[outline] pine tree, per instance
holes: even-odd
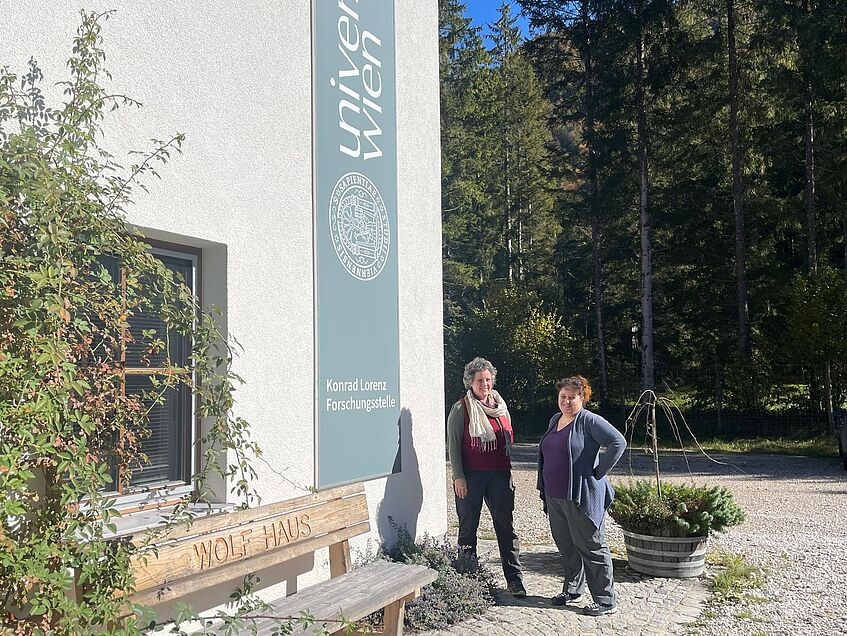
[[[559,163],[571,163],[569,167],[559,165],[560,188],[571,189],[574,178],[578,184],[576,198],[571,204],[579,211],[578,219],[591,225],[591,277],[596,345],[596,359],[600,402],[605,403],[608,397],[608,376],[607,372],[604,315],[604,294],[603,249],[604,218],[600,209],[597,137],[597,108],[595,96],[595,57],[596,21],[587,0],[567,4],[546,2],[542,0],[522,0],[521,4],[532,25],[543,32],[528,45],[546,81],[548,93],[554,103],[553,128],[561,130],[558,157]]]
[[[488,180],[495,154],[486,142],[491,122],[492,86],[489,54],[485,48],[479,28],[471,27],[471,19],[464,17],[465,6],[457,0],[442,0],[440,7],[441,140],[442,146],[442,212],[445,289],[448,317],[479,302],[479,287],[492,276],[495,247],[499,236],[491,222],[491,204]]]
[[[751,344],[746,255],[747,248],[745,227],[743,171],[744,155],[741,136],[740,105],[740,65],[738,61],[736,0],[726,0],[728,73],[729,77],[729,132],[731,150],[733,215],[735,230],[735,269],[737,288],[739,346],[743,355],[749,357],[751,353]]]
[[[505,251],[503,258],[504,277],[510,284],[522,284],[544,275],[558,230],[551,213],[553,201],[548,185],[550,168],[548,148],[551,138],[548,122],[550,107],[543,95],[534,70],[521,46],[522,38],[509,2],[500,6],[500,18],[491,28],[494,91],[494,106],[493,145],[497,150],[498,167],[492,181],[492,202],[504,233]]]

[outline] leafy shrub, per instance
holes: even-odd
[[[405,528],[399,528],[392,522],[398,534],[398,541],[389,548],[383,548],[378,556],[396,562],[423,565],[438,571],[438,577],[433,583],[422,588],[420,596],[405,606],[405,626],[411,630],[441,629],[486,611],[494,603],[490,592],[493,585],[490,573],[478,565],[477,561],[456,555],[456,549],[446,538],[440,539],[426,535],[418,541],[414,540]]]
[[[508,396],[511,412],[528,413],[540,401],[546,405],[550,398],[550,390],[557,378],[566,375],[568,368],[580,365],[573,363],[579,347],[571,337],[559,314],[544,303],[537,293],[512,287],[496,287],[486,294],[481,307],[473,308],[456,335],[456,344],[461,348],[458,353],[449,357],[455,367],[448,370],[447,386],[454,387],[461,377],[463,365],[479,351],[483,351],[499,370],[497,378],[498,388],[504,396]]]
[[[745,513],[735,500],[731,491],[727,487],[689,484],[661,483],[661,498],[657,493],[655,483],[647,480],[638,480],[616,486],[615,500],[609,512],[611,516],[624,530],[644,535],[677,537],[706,536],[710,530],[721,531],[727,527],[740,524],[745,518]]]
[[[232,415],[233,393],[240,380],[231,367],[233,352],[218,329],[214,312],[203,311],[195,294],[158,259],[125,219],[134,191],[181,147],[182,133],[157,143],[129,169],[122,168],[101,144],[106,115],[117,107],[140,104],[99,84],[107,77],[101,25],[113,12],[83,14],[68,61],[69,79],[59,82],[64,103],[52,105],[53,83],[44,93],[45,78],[34,59],[20,76],[0,66],[0,610],[0,633],[18,635],[141,634],[127,599],[134,586],[131,558],[146,545],[110,540],[118,513],[110,491],[150,463],[141,441],[150,435],[150,405],[162,405],[166,391],[187,390],[197,400],[197,415],[210,424],[197,444],[204,456],[191,480],[201,501],[206,501],[210,477],[227,484],[246,504],[255,500],[248,457],[258,454],[245,421]],[[139,394],[126,390],[127,365],[122,355],[130,341],[138,349],[152,388]],[[135,333],[129,318],[142,312],[154,312],[165,326]],[[172,359],[170,344],[178,338],[190,340],[187,362]],[[190,522],[187,499],[174,507],[172,522]],[[168,529],[165,524],[144,537],[148,545]],[[106,262],[116,263],[122,273],[111,272]]]

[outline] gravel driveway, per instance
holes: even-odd
[[[729,486],[747,513],[747,522],[709,540],[712,550],[717,546],[745,556],[747,560],[768,570],[764,588],[753,592],[759,599],[723,606],[718,617],[701,615],[702,626],[679,628],[704,636],[782,636],[847,634],[847,474],[835,459],[766,455],[717,454],[712,457],[724,464],[716,464],[700,455],[687,454],[688,467],[682,453],[661,453],[662,478],[672,481],[707,481]],[[513,458],[516,504],[515,522],[517,534],[528,548],[552,544],[547,523],[535,489],[535,446],[528,444],[517,444]],[[612,474],[613,481],[629,476],[648,477],[654,473],[652,457],[636,450],[626,453]],[[613,553],[625,555],[620,528],[609,518],[607,534]],[[486,510],[480,528],[480,539],[494,539],[490,518]],[[454,533],[457,523],[454,506],[450,504],[450,523]]]

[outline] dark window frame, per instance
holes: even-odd
[[[109,497],[124,498],[156,490],[166,496],[168,492],[183,491],[178,498],[185,498],[195,489],[190,480],[201,460],[200,448],[195,448],[195,442],[201,434],[196,398],[188,387],[183,386],[178,389],[182,394],[179,406],[184,424],[180,441],[181,449],[178,454],[181,470],[178,478],[158,482],[135,484],[127,481],[121,471],[113,470],[114,488],[107,493]],[[154,255],[168,257],[191,262],[192,281],[188,281],[198,301],[202,302],[202,252],[200,248],[145,238],[144,241],[150,245]],[[121,390],[126,394],[128,376],[139,376],[162,375],[168,372],[161,367],[144,367],[126,366],[127,343],[125,334],[121,335],[121,359],[123,374]],[[125,270],[120,268],[120,286],[125,293]],[[190,338],[184,335],[186,357],[190,352]]]

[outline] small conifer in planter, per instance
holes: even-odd
[[[740,524],[745,518],[745,513],[735,500],[732,492],[724,486],[687,484],[675,484],[664,482],[660,483],[661,495],[657,491],[656,486],[650,481],[643,479],[617,485],[615,500],[610,510],[610,515],[626,532],[663,537],[707,537],[710,530],[720,531],[728,527]]]
[[[630,567],[639,572],[656,576],[679,577],[697,576],[705,570],[706,540],[711,530],[719,531],[744,522],[745,514],[729,489],[723,486],[700,484],[674,484],[661,481],[659,467],[656,418],[656,406],[666,415],[677,438],[681,442],[677,420],[685,421],[678,408],[667,399],[658,397],[651,391],[644,391],[627,422],[627,431],[634,431],[640,414],[646,413],[647,436],[652,442],[652,452],[655,468],[655,480],[641,479],[615,484],[616,495],[608,514],[622,527]]]

